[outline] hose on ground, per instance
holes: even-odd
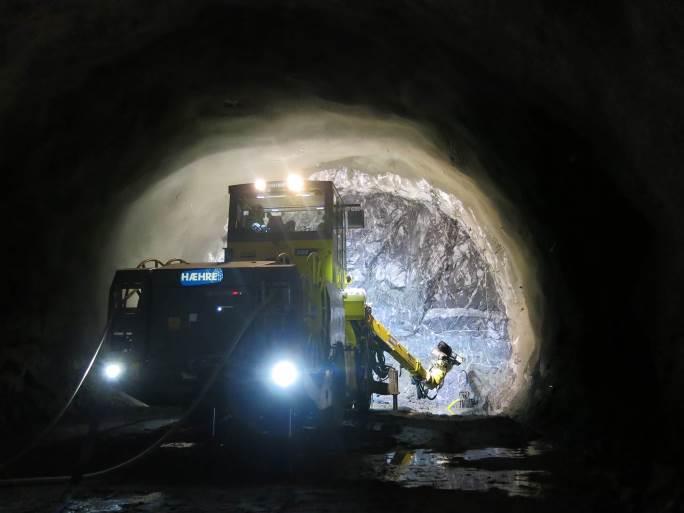
[[[223,359],[218,363],[205,383],[199,393],[185,412],[164,434],[146,448],[130,458],[122,462],[100,470],[83,474],[80,479],[86,479],[98,477],[120,470],[133,464],[144,458],[175,434],[180,426],[190,417],[209,391],[229,360],[240,341],[257,316],[262,312],[270,302],[266,302],[249,315],[226,349]],[[22,478],[17,478],[0,480],[0,486],[18,486],[62,483],[71,481],[74,476],[68,475],[59,476],[45,476]]]
[[[12,465],[16,463],[41,443],[60,421],[72,404],[82,387],[96,361],[99,354],[104,344],[105,339],[111,323],[111,318],[106,324],[97,346],[80,380],[66,402],[43,430],[27,445],[16,454],[0,464],[0,472]]]

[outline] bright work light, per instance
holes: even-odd
[[[301,192],[304,188],[304,183],[303,179],[299,176],[294,174],[290,174],[287,179],[287,185],[289,190],[293,192]]]
[[[290,361],[285,360],[277,363],[273,366],[271,373],[271,378],[275,384],[282,388],[286,388],[292,385],[298,379],[298,372],[296,366]]]
[[[257,191],[264,192],[266,189],[266,184],[265,180],[261,179],[258,179],[254,181],[254,186]]]
[[[117,381],[121,376],[124,372],[125,369],[122,363],[116,362],[112,362],[105,365],[103,372],[105,378],[110,381]]]

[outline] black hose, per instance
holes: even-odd
[[[142,451],[127,460],[101,470],[83,474],[80,478],[85,479],[99,477],[126,467],[140,460],[149,454],[175,433],[178,429],[191,415],[204,398],[224,368],[245,332],[250,327],[256,316],[270,303],[266,302],[250,314],[241,328],[227,348],[222,360],[214,369],[198,395],[178,421],[165,433],[153,443]],[[0,480],[0,486],[15,486],[62,483],[70,481],[73,477],[67,474],[60,476],[44,476],[24,478],[17,478]]]
[[[106,324],[102,335],[90,361],[77,385],[67,401],[56,415],[52,419],[49,423],[31,442],[16,454],[0,464],[0,472],[14,464],[22,458],[42,442],[42,441],[52,430],[57,425],[71,405],[81,389],[93,366],[102,348],[111,323],[111,317]]]

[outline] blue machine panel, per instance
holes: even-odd
[[[220,283],[223,279],[223,269],[219,268],[209,268],[205,269],[194,269],[181,271],[179,277],[181,286],[199,286]]]

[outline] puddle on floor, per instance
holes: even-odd
[[[150,513],[159,512],[165,501],[165,495],[159,491],[142,495],[129,495],[113,498],[103,498],[91,497],[83,499],[72,499],[62,511],[65,513],[115,513],[129,511],[135,511],[139,513]]]
[[[182,449],[186,449],[193,448],[197,446],[197,444],[192,442],[169,442],[171,443],[166,443],[161,445],[160,448]]]
[[[408,488],[427,486],[439,489],[470,491],[486,491],[496,489],[504,491],[511,496],[533,497],[542,495],[549,472],[542,469],[518,468],[496,469],[476,468],[468,466],[468,462],[493,458],[509,460],[521,460],[544,453],[545,448],[534,444],[527,447],[515,449],[503,448],[491,448],[470,450],[463,453],[444,453],[421,449],[403,451],[399,450],[383,454],[361,455],[361,464],[348,466],[347,470],[355,473],[357,478],[395,483]]]
[[[455,454],[454,457],[459,458],[465,461],[475,461],[493,458],[518,459],[522,459],[535,456],[539,456],[549,451],[551,446],[538,441],[533,441],[527,447],[521,448],[514,448],[496,447],[468,450],[462,453]]]

